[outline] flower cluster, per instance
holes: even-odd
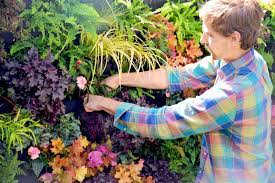
[[[82,90],[84,90],[87,84],[87,81],[85,77],[83,76],[78,76],[77,79],[77,86]]]
[[[33,147],[31,146],[28,150],[28,155],[30,155],[32,160],[34,160],[38,158],[40,153],[40,151],[37,147]]]
[[[150,176],[146,177],[142,177],[140,174],[143,167],[144,160],[141,159],[137,164],[131,163],[133,164],[128,165],[124,165],[120,164],[115,167],[115,170],[114,177],[117,178],[119,183],[126,183],[139,182],[154,183],[154,181],[152,177]]]
[[[102,145],[99,145],[96,149],[96,150],[89,153],[88,156],[88,161],[89,159],[88,165],[89,167],[94,168],[99,167],[103,165],[107,165],[107,167],[110,163],[112,167],[117,165],[116,161],[116,157],[117,155],[109,150],[106,146]]]
[[[47,147],[40,151],[37,147],[29,147],[28,153],[32,160],[39,158],[40,153],[47,157],[55,157],[48,163],[53,170],[51,173],[46,173],[41,176],[39,180],[45,183],[54,181],[71,183],[77,181],[82,182],[86,178],[96,176],[103,171],[105,167],[112,167],[117,165],[117,154],[112,152],[106,145],[98,145],[95,143],[90,143],[85,137],[81,136],[76,140],[74,140],[71,146],[65,147],[64,143],[63,143],[61,138],[53,139],[51,140],[51,144]]]

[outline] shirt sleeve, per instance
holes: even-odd
[[[124,103],[119,106],[116,111],[114,124],[117,128],[133,135],[138,135],[145,137],[167,139],[173,139],[192,135],[230,127],[234,122],[236,111],[236,96],[232,88],[228,85],[225,86],[213,87],[195,98],[189,98],[175,105],[169,106],[165,106],[161,108],[148,108],[140,107],[134,104]]]
[[[204,58],[196,63],[193,64],[189,64],[181,68],[167,68],[168,78],[168,91],[170,92],[174,92],[183,90],[185,88],[189,88],[198,89],[212,86],[216,77],[216,71],[220,66],[220,61],[218,60],[212,60],[210,56]]]

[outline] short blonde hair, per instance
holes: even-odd
[[[254,46],[258,38],[261,26],[261,22],[264,15],[264,12],[256,0],[210,0],[200,9],[199,14],[201,19],[206,22],[210,24],[215,31],[226,37],[230,35],[235,31],[239,32],[241,36],[241,48],[245,50],[250,48]]]

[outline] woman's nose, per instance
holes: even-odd
[[[206,44],[206,42],[207,44],[206,39],[207,41],[205,33],[203,33],[200,39],[200,43],[202,44]]]

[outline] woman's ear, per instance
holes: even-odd
[[[234,31],[231,35],[230,38],[231,36],[232,42],[232,43],[234,46],[242,44],[241,43],[241,35],[238,31]]]

